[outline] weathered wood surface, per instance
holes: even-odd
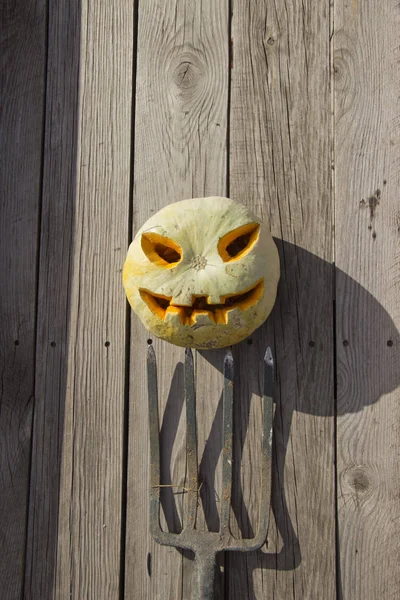
[[[35,410],[33,439],[25,583],[25,594],[28,599],[55,599],[57,549],[59,530],[60,476],[62,453],[68,452],[68,445],[64,446],[64,421],[67,392],[68,346],[69,320],[71,309],[71,270],[74,252],[73,244],[74,208],[77,201],[77,161],[79,141],[79,114],[78,110],[79,90],[80,36],[81,17],[79,3],[66,4],[56,1],[50,3],[48,29],[48,55],[41,224],[36,352]],[[66,595],[66,590],[59,590],[61,598]],[[87,305],[83,299],[86,314],[90,315]]]
[[[20,599],[22,594],[29,483],[29,472],[35,372],[35,329],[38,225],[40,201],[44,100],[46,65],[45,0],[26,0],[12,1],[4,0],[0,13],[0,191],[0,454],[0,584],[1,596],[9,600]]]
[[[129,237],[130,129],[132,95],[133,19],[131,3],[115,7],[107,2],[75,4],[73,9],[55,1],[50,4],[48,101],[46,127],[40,272],[37,354],[37,412],[35,416],[31,498],[26,583],[26,596],[30,598],[119,598],[121,585],[121,551],[124,539],[124,419],[125,409],[126,305],[121,283],[121,265]]]
[[[121,266],[129,232],[130,155],[132,84],[133,4],[129,3],[112,4],[105,2],[82,2],[80,22],[81,51],[79,89],[78,161],[74,215],[74,231],[68,347],[67,391],[65,405],[62,473],[60,491],[60,508],[55,597],[63,597],[70,593],[73,598],[120,598],[121,549],[123,545],[123,495],[126,329],[126,304],[121,288]]]
[[[138,31],[134,160],[133,233],[155,212],[168,203],[188,198],[210,195],[226,195],[226,151],[229,71],[228,2],[152,2],[147,0],[140,3]],[[147,333],[137,319],[133,319],[131,342],[130,403],[126,568],[125,597],[154,600],[168,598],[189,599],[191,587],[192,560],[172,548],[160,547],[153,542],[148,532],[148,473],[147,388],[145,366]],[[159,386],[163,452],[162,484],[185,485],[185,440],[182,420],[183,394],[182,362],[184,350],[157,340],[155,347],[159,364]],[[213,422],[221,391],[221,374],[198,354],[197,358],[199,423],[199,457]],[[162,503],[168,515],[168,526],[177,532],[182,524],[182,504],[185,494],[178,488],[166,488],[162,494]],[[206,480],[203,487],[207,518],[215,526],[213,481]],[[214,445],[208,444],[201,469],[212,472],[216,458]],[[219,439],[216,431],[214,441]]]
[[[255,343],[250,348],[243,344],[239,351],[242,388],[259,395],[259,375],[253,365],[259,363],[268,342],[273,347],[277,362],[275,433],[272,506],[275,518],[271,523],[268,547],[249,556],[229,555],[228,570],[228,597],[240,600],[244,598],[322,598],[331,600],[336,597],[335,561],[334,387],[332,231],[330,99],[329,76],[329,16],[327,3],[307,4],[288,1],[274,4],[250,0],[239,0],[234,3],[232,26],[232,71],[230,133],[230,196],[246,203],[271,224],[272,233],[279,241],[281,264],[281,278],[276,306],[266,325],[253,336]],[[251,455],[243,465],[242,486],[248,495],[251,489],[255,458]],[[254,523],[256,515],[248,502],[250,521]]]
[[[400,401],[400,340],[398,330],[400,326],[400,79],[400,12],[398,3],[346,2],[339,0],[335,4],[334,24],[335,152],[337,300],[338,416],[337,427],[338,477],[338,516],[341,593],[343,599],[393,600],[400,595],[400,501]]]
[[[150,215],[169,202],[197,196],[228,195],[245,203],[270,224],[280,251],[282,273],[277,303],[267,324],[234,350],[238,393],[232,523],[236,535],[251,536],[257,528],[260,424],[261,360],[267,343],[273,347],[277,362],[275,433],[271,521],[267,543],[259,553],[221,556],[220,590],[226,599],[287,599],[392,600],[399,595],[399,367],[400,363],[399,136],[399,10],[395,3],[353,2],[300,3],[247,0],[120,3],[48,0],[48,23],[45,2],[5,3],[1,20],[2,79],[0,175],[1,211],[1,287],[0,538],[0,581],[2,593],[7,598],[91,598],[190,599],[193,557],[154,544],[148,533],[148,450],[145,360],[148,334],[127,308],[120,275],[130,237]],[[194,353],[196,362],[201,496],[208,527],[218,527],[221,433],[222,351]],[[155,341],[159,367],[163,484],[185,486],[185,454],[183,396],[183,350]],[[164,525],[177,532],[184,522],[184,489],[168,487],[163,489]]]

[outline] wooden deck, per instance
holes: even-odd
[[[391,0],[296,2],[289,0],[143,0],[128,2],[73,0],[4,0],[1,7],[0,220],[1,323],[0,366],[0,596],[5,599],[142,600],[191,599],[192,556],[154,544],[148,532],[148,450],[145,354],[148,334],[128,309],[121,281],[122,266],[132,234],[151,214],[170,202],[198,196],[225,195],[244,202],[269,223],[280,250],[282,273],[277,303],[266,325],[234,349],[237,373],[235,476],[232,519],[238,533],[250,537],[257,526],[259,411],[261,360],[267,343],[272,345],[277,363],[271,524],[266,547],[249,555],[232,554],[221,557],[220,597],[233,600],[394,600],[400,597],[400,16],[399,3]],[[218,527],[218,485],[220,481],[222,351],[197,353],[201,495],[209,528]],[[157,341],[162,405],[163,484],[185,483],[184,426],[182,420],[182,350]],[[163,499],[167,525],[180,528],[184,496],[166,487]]]

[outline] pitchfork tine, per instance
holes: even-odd
[[[259,545],[265,542],[268,533],[270,489],[271,482],[268,478],[268,466],[270,463],[272,452],[273,411],[273,388],[274,362],[272,352],[270,347],[268,347],[264,357],[264,379],[263,402],[263,425],[262,448],[261,487],[261,495],[259,509],[259,521],[258,532],[254,539],[255,545]]]
[[[159,426],[158,394],[157,381],[157,368],[155,352],[151,343],[148,347],[147,358],[149,416],[150,441],[150,525],[153,536],[157,537],[161,531],[160,527],[159,516],[160,474],[160,459]]]
[[[160,453],[159,430],[158,392],[157,379],[157,368],[155,352],[152,344],[149,343],[147,357],[148,393],[149,423],[150,435],[150,531],[156,541],[161,544],[170,545],[175,545],[176,534],[168,532],[163,532],[160,525]]]
[[[222,470],[222,495],[220,523],[221,534],[224,536],[230,533],[229,522],[231,495],[232,475],[232,443],[233,409],[233,384],[234,366],[232,353],[229,348],[226,352],[224,360],[224,381],[223,404],[223,434],[224,438]]]
[[[263,400],[264,404],[264,418],[263,451],[267,458],[271,458],[272,452],[272,442],[273,420],[273,386],[274,362],[272,352],[270,347],[268,347],[264,357],[264,396]],[[265,466],[268,463],[264,463]]]
[[[271,484],[271,480],[268,474],[272,451],[273,415],[273,392],[274,370],[274,362],[272,352],[270,347],[268,347],[264,357],[264,379],[263,402],[263,419],[262,452],[261,481],[259,512],[259,521],[257,533],[255,537],[251,539],[241,539],[238,544],[233,544],[229,550],[240,550],[253,551],[258,549],[264,544],[268,534],[269,512],[269,507]]]
[[[198,493],[198,476],[197,453],[196,419],[195,398],[194,369],[193,355],[191,350],[188,347],[185,352],[185,393],[186,415],[186,453],[188,480],[187,505],[187,521],[186,528],[191,529],[195,528],[196,520]]]

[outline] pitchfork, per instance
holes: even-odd
[[[220,532],[202,531],[196,530],[196,523],[199,488],[198,483],[194,365],[191,349],[185,349],[185,383],[187,467],[189,483],[187,491],[186,511],[187,519],[185,527],[180,534],[163,531],[160,524],[160,456],[158,396],[156,355],[151,343],[148,347],[147,363],[150,437],[150,530],[155,540],[160,544],[193,551],[195,555],[195,577],[192,600],[212,600],[213,596],[216,554],[223,551],[253,551],[259,549],[264,543],[267,537],[270,488],[271,482],[268,476],[271,458],[272,436],[273,402],[272,398],[274,365],[271,349],[267,348],[264,360],[263,429],[262,444],[261,491],[260,495],[258,532],[253,539],[237,539],[232,536],[229,525],[232,479],[232,451],[233,405],[234,388],[233,384],[234,366],[232,352],[228,348],[224,360],[223,424],[222,490],[220,514]]]

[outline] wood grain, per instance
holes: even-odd
[[[338,515],[340,550],[341,598],[351,600],[398,599],[400,584],[400,510],[399,506],[400,478],[399,458],[400,446],[399,426],[400,340],[398,331],[400,324],[400,204],[399,200],[400,178],[400,74],[399,70],[400,26],[400,11],[398,3],[346,2],[339,0],[335,3],[334,24],[335,152],[336,226],[337,300],[338,424]]]
[[[55,593],[61,466],[63,447],[63,428],[67,390],[66,383],[68,364],[68,339],[71,285],[71,264],[74,251],[73,239],[74,208],[76,203],[78,135],[79,129],[78,99],[79,93],[80,31],[80,3],[74,2],[69,5],[56,1],[49,4],[47,84],[41,226],[36,354],[35,403],[27,549],[25,580],[25,596],[30,599],[52,599]],[[91,313],[85,302],[85,311]]]
[[[267,548],[248,556],[229,554],[227,598],[336,599],[335,564],[334,431],[332,217],[330,161],[329,3],[268,2],[241,0],[234,3],[232,19],[232,71],[230,133],[230,196],[245,203],[270,223],[273,234],[279,241],[282,274],[276,306],[266,325],[253,336],[253,345],[238,347],[242,400],[249,408],[241,408],[242,413],[251,415],[251,405],[261,393],[261,360],[267,344],[272,344],[277,363],[277,373],[272,505],[275,521],[271,523]],[[257,463],[255,452],[242,453],[242,493],[236,493],[235,511],[241,521],[242,534],[248,536],[256,530],[257,516],[252,477]],[[252,449],[257,432],[249,417],[241,420]]]
[[[2,2],[0,21],[1,96],[0,119],[0,320],[0,541],[0,587],[2,596],[10,600],[21,598],[26,537],[26,520],[28,499],[35,360],[34,353],[36,300],[38,219],[40,202],[43,121],[46,55],[45,34],[45,2],[41,0]]]
[[[125,382],[126,305],[121,282],[124,249],[128,242],[129,214],[133,21],[132,4],[115,6],[106,2],[82,3],[74,8],[52,3],[50,18],[51,75],[48,89],[49,105],[46,123],[46,150],[40,293],[42,308],[39,319],[37,390],[41,395],[35,427],[35,444],[29,550],[32,563],[27,568],[27,591],[32,597],[77,598],[120,598],[122,549]],[[77,51],[80,55],[79,72],[78,116],[76,110]],[[47,559],[54,552],[49,565],[34,573],[37,561]],[[46,518],[50,521],[48,530],[43,525]],[[58,532],[53,530],[58,519]]]
[[[152,2],[145,0],[140,3],[138,31],[134,174],[133,219],[134,232],[155,212],[169,203],[187,198],[226,194],[226,151],[229,68],[228,16],[228,2]],[[149,536],[148,509],[148,474],[147,389],[145,366],[147,332],[133,315],[130,382],[130,404],[128,496],[125,597],[154,600],[180,598],[185,600],[191,596],[192,561],[173,548],[159,547]],[[185,484],[185,430],[182,420],[183,392],[182,363],[185,351],[158,340],[155,344],[159,367],[159,387],[161,416],[162,468],[162,484]],[[199,441],[200,455],[209,431],[218,437],[217,428],[211,424],[218,421],[217,408],[221,391],[221,373],[199,354],[196,359],[198,388],[197,403],[200,408],[198,426],[203,437]],[[166,488],[162,497],[167,526],[175,532],[182,526],[184,493],[176,493],[179,489]],[[210,526],[215,526],[213,475],[218,459],[210,443],[201,468],[209,474],[205,489],[206,516]]]

